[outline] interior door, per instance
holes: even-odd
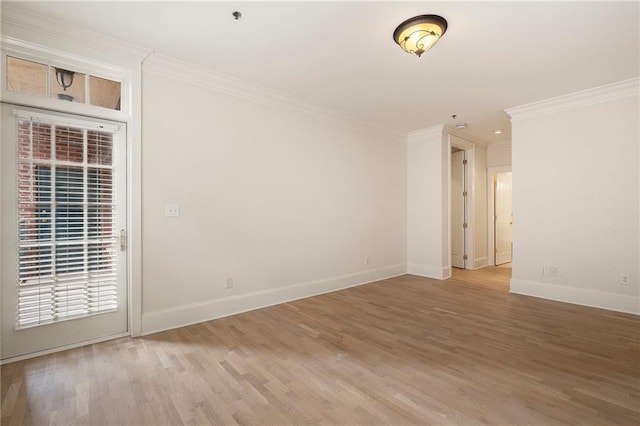
[[[501,265],[512,261],[512,172],[500,173],[495,175],[494,185],[495,237],[495,265]]]
[[[2,104],[1,187],[2,270],[1,274],[2,318],[1,358],[5,359],[128,333],[128,318],[125,244],[126,240],[126,129],[124,124],[84,118],[6,104]]]
[[[451,262],[453,267],[460,268],[465,268],[465,230],[464,226],[465,220],[465,199],[464,195],[465,187],[465,169],[464,165],[465,155],[465,151],[457,151],[451,153]]]

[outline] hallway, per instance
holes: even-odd
[[[446,280],[472,284],[507,292],[509,291],[510,280],[512,274],[511,263],[498,266],[491,266],[475,270],[469,270],[456,268],[452,268],[452,277]]]

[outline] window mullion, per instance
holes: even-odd
[[[89,249],[88,245],[89,235],[89,216],[88,211],[89,207],[88,190],[88,130],[84,128],[83,133],[83,191],[83,251],[83,270],[86,277],[87,281],[84,285],[85,305],[85,314],[89,309],[89,284],[90,280],[89,273]]]
[[[50,169],[50,218],[51,222],[50,226],[51,232],[50,236],[51,240],[51,265],[53,280],[53,288],[51,294],[51,315],[54,320],[57,316],[57,306],[59,302],[57,299],[57,293],[56,289],[57,285],[57,252],[56,229],[56,215],[57,211],[56,204],[56,181],[57,169],[55,161],[56,157],[56,125],[51,125],[51,157],[52,161]]]

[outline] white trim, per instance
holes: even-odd
[[[447,125],[443,125],[444,129],[448,135],[452,135],[469,142],[475,145],[476,144],[482,147],[489,145],[487,139],[474,136],[473,141],[470,134],[469,136],[467,133],[457,129],[454,127]]]
[[[504,140],[506,141],[501,141],[489,144],[486,149],[489,151],[506,149],[510,149],[512,146],[511,140]]]
[[[588,105],[596,104],[633,96],[637,96],[640,89],[640,77],[634,78],[577,92],[557,97],[506,109],[505,110],[512,118],[512,122],[531,118],[560,111],[569,110]]]
[[[378,269],[366,271],[320,280],[245,294],[174,307],[169,309],[147,312],[143,314],[143,327],[142,336],[158,332],[216,319],[279,304],[310,297],[386,279],[406,274],[406,264],[400,264]]]
[[[390,138],[398,142],[405,142],[406,134],[395,130],[386,128],[356,119],[340,112],[331,110],[292,96],[214,71],[213,70],[156,53],[152,53],[143,63],[143,72],[193,85],[213,91],[263,105],[277,108],[289,112],[304,113],[344,125],[348,127],[366,131],[367,133],[376,137]]]
[[[478,269],[483,268],[488,266],[488,257],[482,257],[474,259],[474,262],[473,269]]]
[[[117,80],[122,77],[123,71],[121,67],[98,60],[83,57],[37,44],[32,43],[2,34],[1,38],[4,52],[8,52],[21,58],[37,62],[41,62],[46,59],[50,65],[61,67],[70,68],[75,71],[103,78]]]
[[[19,8],[3,2],[2,7],[1,19],[4,26],[14,26],[16,30],[26,29],[30,32],[35,32],[46,37],[55,37],[77,45],[83,46],[92,50],[99,50],[112,54],[116,51],[118,56],[131,60],[140,60],[149,54],[150,50],[84,28],[66,23]],[[3,33],[7,32],[3,27]]]
[[[417,130],[418,131],[409,132],[407,140],[408,143],[417,142],[424,140],[429,140],[438,137],[442,138],[444,135],[445,126],[441,124],[442,125],[436,125],[428,128]]]
[[[407,266],[407,273],[413,275],[424,277],[437,279],[442,280],[451,277],[451,267],[446,267],[409,263]]]
[[[494,196],[495,198],[493,181],[495,174],[512,172],[512,166],[495,166],[493,167],[488,167],[487,172],[487,209],[488,213],[487,218],[487,254],[488,252],[487,263],[488,266],[495,266],[495,223],[494,219],[495,215]]]
[[[142,64],[138,63],[132,73],[132,78],[129,86],[131,103],[131,109],[127,132],[127,196],[128,214],[127,218],[128,240],[128,256],[127,263],[129,267],[127,278],[129,286],[129,330],[132,337],[141,336],[142,326],[142,196]]]
[[[29,111],[17,109],[13,109],[13,113],[16,117],[31,120],[35,122],[54,123],[58,125],[62,123],[75,127],[90,130],[98,130],[100,131],[114,134],[118,132],[119,128],[118,124],[110,124],[102,123],[98,121],[89,119],[80,119],[63,115],[55,115],[43,113],[39,111]]]
[[[64,351],[80,347],[103,342],[124,337],[129,337],[129,333],[119,333],[121,334],[112,335],[75,343],[45,350],[0,360],[0,365],[3,365],[15,362]]]
[[[636,296],[625,295],[605,292],[588,289],[517,279],[512,279],[510,285],[510,292],[512,293],[586,306],[633,314],[640,315],[640,298]]]

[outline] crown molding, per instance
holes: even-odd
[[[159,54],[149,49],[135,45],[80,27],[71,25],[9,5],[5,1],[2,5],[1,21],[3,40],[7,42],[12,39],[14,45],[18,45],[18,40],[22,41],[32,49],[41,43],[42,38],[49,40],[55,38],[66,43],[86,49],[93,52],[97,50],[107,53],[112,56],[142,64],[144,70],[232,96],[293,112],[302,112],[359,130],[378,138],[385,138],[403,143],[407,137],[405,133],[353,118],[343,113],[318,106],[304,100],[273,90],[258,86],[236,78],[219,73],[207,68],[188,63]],[[25,30],[29,37],[21,37]],[[62,53],[65,48],[58,48]]]
[[[11,31],[11,27],[20,30],[24,30],[44,36],[48,39],[54,37],[89,49],[102,51],[131,60],[138,62],[150,54],[151,50],[116,39],[106,35],[40,15],[3,2],[0,18],[2,25],[2,31],[3,35]]]
[[[410,143],[438,137],[443,138],[446,126],[442,124],[437,125],[415,131],[408,133],[408,142]]]
[[[101,76],[109,76],[116,78],[124,73],[123,68],[109,63],[87,58],[83,56],[29,42],[4,35],[0,35],[0,45],[4,51],[10,52],[10,54],[17,54],[24,59],[37,61],[42,58],[55,57],[57,62],[64,61],[61,65],[73,67],[74,71],[86,73],[91,72],[101,71]]]
[[[201,66],[186,62],[154,52],[143,61],[142,67],[143,71],[163,77],[190,84],[233,97],[295,113],[304,113],[352,128],[362,130],[376,137],[383,137],[402,142],[406,140],[407,134],[353,118],[340,112],[321,107],[305,100],[254,84]]]
[[[480,148],[485,149],[487,142],[486,140],[478,138],[473,138],[465,132],[459,130],[454,127],[448,125],[444,125],[444,131],[448,134],[459,138],[467,142],[471,143]]]
[[[640,91],[640,78],[636,77],[631,79],[625,80],[618,82],[545,100],[531,103],[516,107],[506,109],[505,111],[512,117],[512,122],[526,119],[552,113],[615,100],[638,95]]]
[[[511,140],[502,140],[504,141],[500,141],[493,143],[492,143],[487,146],[487,150],[489,151],[503,149],[507,149],[511,148],[512,144],[511,145]]]

